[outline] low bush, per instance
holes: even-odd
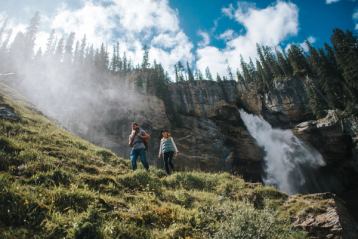
[[[182,188],[188,190],[192,190],[194,189],[208,191],[214,191],[217,184],[217,179],[216,181],[214,177],[208,177],[210,176],[204,173],[184,172],[180,172],[175,174],[174,174],[164,179],[164,182],[165,186],[175,189],[178,188]]]
[[[255,209],[252,205],[248,204],[242,204],[229,216],[227,220],[223,221],[218,231],[214,234],[213,238],[216,239],[271,239],[284,238],[289,239],[300,238],[304,238],[306,236],[293,230],[289,227],[289,223],[283,220],[277,218],[276,212],[267,209],[259,210]]]
[[[32,199],[25,196],[14,190],[12,186],[5,185],[2,183],[0,190],[0,223],[7,226],[18,227],[24,226],[22,227],[38,228],[45,217],[47,213],[47,208],[41,205]]]
[[[39,173],[33,176],[29,181],[30,184],[42,185],[47,186],[61,186],[59,185],[67,186],[71,183],[72,177],[70,174],[62,170],[58,169],[56,169],[56,170],[44,173]]]
[[[56,192],[52,195],[52,201],[54,208],[58,211],[63,212],[67,211],[71,209],[77,212],[82,212],[86,210],[91,202],[93,201],[93,197],[90,193],[83,191],[79,189],[75,190],[67,190],[63,188],[59,189],[61,190],[54,191]]]

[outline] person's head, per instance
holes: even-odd
[[[132,130],[136,130],[139,129],[139,124],[135,122],[133,122],[132,125]]]
[[[165,138],[171,137],[170,136],[170,134],[168,130],[167,129],[163,129],[161,132],[161,136]]]

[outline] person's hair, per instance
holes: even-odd
[[[132,125],[136,125],[138,126],[140,125],[136,122],[132,122]]]
[[[163,136],[162,134],[165,132],[168,132],[169,134],[169,130],[165,129],[162,129],[160,133],[160,134],[159,138],[160,136],[160,140]]]

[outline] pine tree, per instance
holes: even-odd
[[[128,69],[127,70],[128,66],[127,57],[125,51],[123,54],[123,58],[121,59],[123,59],[122,63],[123,67],[122,66],[122,71],[126,73]]]
[[[178,61],[177,66],[178,76],[178,80],[179,82],[184,81],[184,71],[185,73],[184,67],[180,61]]]
[[[195,80],[201,81],[205,79],[204,78],[202,72],[201,73],[200,69],[197,69],[195,72],[195,78],[194,76]]]
[[[18,63],[19,65],[23,65],[26,60],[23,56],[26,46],[25,43],[25,36],[22,32],[18,32],[15,37],[10,47],[9,55],[11,56],[13,61]]]
[[[326,78],[331,76],[328,75],[327,67],[324,63],[319,54],[317,50],[312,46],[310,42],[306,41],[305,43],[308,47],[310,53],[309,60],[311,64],[312,73],[311,74],[310,85],[310,89],[312,92],[308,95],[313,99],[309,99],[315,101],[312,110],[319,111],[319,113],[313,112],[317,115],[321,115],[321,110],[326,109],[328,104],[332,108],[334,108],[334,103],[335,101],[332,94],[332,90],[330,86],[330,79]]]
[[[64,60],[67,64],[71,64],[72,62],[73,45],[74,43],[75,37],[75,33],[73,32],[71,32],[67,39],[65,46]]]
[[[337,92],[336,91],[337,98],[340,98],[339,103],[344,105],[348,105],[350,101],[351,102],[354,102],[356,97],[354,95],[351,88],[349,87],[348,86],[344,79],[341,71],[337,63],[337,62],[334,50],[331,46],[326,43],[325,42],[324,47],[326,51],[326,56],[328,63],[330,66],[330,71],[332,75],[336,80],[336,85],[337,83],[340,87],[339,89],[341,93]]]
[[[358,96],[358,39],[349,31],[344,32],[339,29],[335,29],[331,39],[335,52],[336,59],[338,66],[342,72],[343,77],[345,82],[352,91],[354,96]]]
[[[237,80],[238,81],[240,85],[244,86],[246,89],[247,87],[245,83],[245,79],[244,78],[238,69],[237,70],[236,72]]]
[[[117,67],[118,63],[117,60],[118,58],[116,54],[117,54],[116,44],[115,46],[114,44],[113,49],[111,62],[110,69],[113,73],[117,71]]]
[[[118,41],[116,44],[116,54],[117,58],[116,60],[117,64],[116,69],[117,67],[117,71],[121,71],[122,69],[122,58],[120,56],[120,48],[119,50],[120,46]]]
[[[293,70],[293,74],[299,76],[305,76],[310,74],[310,68],[306,58],[305,57],[301,48],[296,45],[292,44],[294,45],[291,45],[288,51],[288,59],[291,65]]]
[[[332,66],[333,67],[336,69],[338,69],[338,67],[335,55],[334,50],[331,46],[326,43],[324,43],[324,48],[326,51],[326,55],[329,62]]]
[[[35,55],[34,60],[35,63],[39,64],[39,63],[42,58],[42,54],[43,56],[41,46],[37,51]]]
[[[55,51],[55,57],[60,63],[63,59],[64,49],[64,38],[62,37],[57,44]]]
[[[10,29],[7,34],[7,36],[3,42],[2,42],[0,51],[2,52],[6,52],[5,51],[7,48],[12,35],[13,30],[11,29]]]
[[[256,68],[250,56],[249,60],[249,64],[247,65],[251,80],[255,83],[256,83],[258,79],[258,75],[256,69]]]
[[[174,65],[175,75],[175,82],[179,82],[179,74],[177,66],[177,64]]]
[[[8,18],[6,18],[3,23],[0,29],[0,44],[1,46],[2,42],[3,35],[7,26],[8,22]]]
[[[108,53],[103,43],[102,42],[100,49],[97,49],[95,55],[95,65],[97,69],[101,72],[103,72],[108,69],[108,64],[109,62],[108,57]]]
[[[36,35],[38,31],[40,21],[40,17],[39,12],[36,12],[35,14],[30,21],[30,23],[28,27],[27,28],[24,39],[25,43],[25,47],[23,50],[23,56],[24,60],[26,60],[30,59],[33,55],[34,47],[35,43]]]
[[[292,67],[289,62],[286,56],[280,51],[276,49],[275,53],[276,53],[277,58],[278,62],[278,64],[280,67],[285,77],[291,77],[293,73]]]
[[[142,69],[146,69],[150,67],[149,58],[149,49],[147,45],[144,45],[143,50],[144,51],[143,55],[142,66],[141,64]]]
[[[210,81],[213,81],[213,78],[211,73],[209,67],[206,67],[205,72],[206,79]]]
[[[228,64],[227,69],[227,71],[228,77],[230,81],[234,81],[234,78],[232,70],[230,66]]]
[[[259,90],[263,90],[267,92],[268,90],[269,92],[270,88],[269,82],[266,81],[265,74],[262,66],[259,60],[256,61],[257,77],[258,81],[257,82],[257,86]]]
[[[75,64],[79,64],[80,62],[79,54],[80,52],[80,42],[78,41],[76,41],[74,53],[73,60]]]
[[[55,43],[55,30],[52,30],[49,37],[47,41],[46,47],[45,56],[48,57],[53,54],[54,47]]]
[[[269,62],[267,62],[264,54],[263,51],[262,47],[258,44],[256,44],[257,51],[261,65],[262,65],[264,81],[267,82],[271,82],[273,78],[273,74],[269,65]]]
[[[284,74],[281,68],[280,67],[278,62],[275,56],[272,52],[272,50],[271,48],[267,46],[263,46],[262,48],[264,56],[264,60],[265,64],[268,69],[266,69],[268,75],[271,75],[273,78],[278,77],[284,76]]]
[[[316,90],[314,89],[316,88],[311,79],[310,78],[306,78],[305,85],[306,91],[308,98],[308,103],[310,108],[312,112],[316,117],[316,118],[320,118],[324,116],[324,110],[322,107],[322,102],[320,98],[319,98]]]
[[[252,82],[253,78],[252,80],[251,75],[249,69],[248,64],[244,61],[242,56],[240,56],[241,60],[240,58],[241,68],[244,80],[248,83],[248,84]]]
[[[194,76],[187,60],[186,64],[187,72],[187,76],[189,81],[194,81]]]

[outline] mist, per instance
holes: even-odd
[[[115,54],[116,60],[109,61],[109,54],[104,45],[99,49],[94,49],[93,46],[87,45],[85,37],[81,43],[74,44],[74,33],[59,40],[50,37],[47,48],[45,52],[40,51],[33,55],[33,47],[29,42],[34,42],[35,32],[29,41],[30,29],[28,33],[18,33],[13,43],[1,49],[2,62],[0,68],[1,77],[9,79],[8,83],[22,94],[44,114],[55,120],[63,127],[95,143],[113,150],[122,156],[128,155],[127,139],[130,132],[130,122],[135,121],[149,128],[154,126],[147,120],[155,118],[147,109],[160,104],[159,99],[148,100],[146,81],[141,69],[134,69],[131,60],[119,55],[119,48]],[[138,81],[142,81],[141,86],[138,86]],[[117,62],[116,66],[110,65]]]
[[[320,168],[325,166],[326,164],[320,153],[312,147],[308,146],[294,135],[291,130],[287,130],[275,129],[261,117],[246,113],[244,110],[240,110],[241,117],[250,134],[256,141],[259,146],[262,147],[265,152],[264,161],[264,170],[265,174],[263,180],[265,184],[276,186],[279,190],[290,194],[312,192],[318,192],[323,190],[320,181],[319,174],[314,173]]]

